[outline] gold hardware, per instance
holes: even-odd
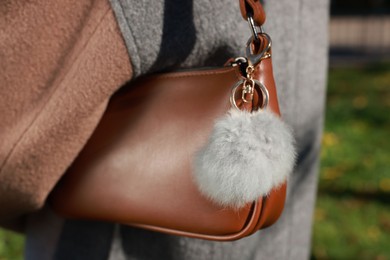
[[[241,91],[241,98],[242,102],[247,103],[252,103],[254,98],[255,90],[260,94],[260,92],[263,99],[261,105],[252,109],[255,111],[260,109],[264,109],[268,106],[269,100],[269,93],[267,89],[263,84],[258,81],[254,79],[255,68],[248,59],[248,63],[245,62],[245,58],[237,58],[235,61],[235,65],[241,66],[239,62],[240,61],[242,65],[246,65],[245,67],[241,67],[242,80],[239,81],[233,86],[230,98],[231,105],[236,109],[240,110],[236,102],[236,97],[237,91]],[[268,58],[272,55],[268,52],[265,52],[262,59]]]
[[[248,84],[248,80],[245,80],[243,84],[242,98],[243,102],[247,103],[252,102],[254,95],[254,91],[255,83],[252,78],[250,81],[250,84]],[[249,95],[249,99],[247,99],[247,95]]]
[[[255,83],[253,79],[254,67],[251,65],[249,65],[246,69],[247,78],[246,79],[243,84],[242,97],[241,97],[244,103],[249,103],[253,101],[254,94],[255,88]],[[249,96],[249,99],[247,99],[247,96]]]
[[[265,54],[259,59],[261,60],[268,59],[266,58],[271,58],[271,53],[267,52],[263,53]]]
[[[252,65],[249,65],[246,69],[247,77],[248,79],[252,79],[253,77],[253,75],[252,75],[255,69],[254,68]]]
[[[254,40],[252,36],[249,38],[247,43],[246,50],[246,56],[249,62],[255,66],[256,65],[262,60],[272,57],[270,52],[272,44],[272,43],[271,39],[269,35],[263,32],[264,33],[260,33],[261,37],[264,37],[267,43],[267,46],[261,50],[261,52],[256,54],[254,53],[253,52],[252,45]]]
[[[262,95],[261,95],[263,100],[262,105],[253,110],[264,109],[268,106],[269,100],[269,93],[267,89],[263,84],[256,80],[252,80],[254,84],[253,87],[253,92],[254,92],[256,88]],[[236,92],[243,87],[246,81],[247,80],[239,80],[233,87],[231,92],[230,101],[232,106],[238,110],[240,110],[236,102]],[[244,99],[243,100],[245,103]]]

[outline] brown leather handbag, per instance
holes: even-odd
[[[54,210],[65,217],[109,221],[176,235],[220,241],[235,240],[249,235],[260,229],[272,225],[279,217],[284,206],[286,187],[286,183],[274,188],[267,196],[263,196],[239,209],[223,207],[214,203],[200,193],[192,177],[194,155],[207,141],[216,119],[223,116],[231,106],[229,99],[233,98],[237,107],[248,110],[261,106],[265,100],[261,91],[254,91],[251,102],[244,102],[239,98],[246,95],[242,89],[232,95],[232,87],[248,77],[246,68],[252,64],[253,70],[250,76],[268,89],[268,108],[280,116],[271,60],[271,41],[265,33],[255,31],[247,47],[248,59],[240,58],[229,61],[223,68],[175,72],[154,75],[138,79],[123,87],[112,97],[105,113],[95,131],[82,151],[58,184],[50,196],[49,201]],[[241,9],[245,18],[250,13],[249,22],[261,25],[264,21],[264,14],[259,1],[241,1]]]

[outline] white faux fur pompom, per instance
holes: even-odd
[[[295,162],[294,138],[289,127],[270,111],[262,110],[252,113],[231,109],[225,117],[217,121],[206,146],[197,154],[194,167],[195,173],[195,179],[202,194],[221,206],[238,209],[268,194],[273,188],[282,184],[291,172]]]

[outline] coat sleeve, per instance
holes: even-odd
[[[50,2],[43,0],[33,1],[19,0],[0,2],[0,191],[0,226],[21,230],[23,215],[41,208],[52,189],[82,148],[93,131],[104,111],[110,95],[133,76],[127,51],[108,0],[68,1],[55,0]]]

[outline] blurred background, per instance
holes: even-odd
[[[326,120],[325,125],[321,158],[321,167],[312,243],[312,259],[368,259],[379,260],[390,259],[390,114],[390,0],[333,0],[331,4],[331,17],[329,29],[330,52]]]
[[[381,260],[390,259],[390,110],[390,0],[332,0],[331,5],[331,17],[329,29],[330,52],[328,88],[326,117],[321,158],[322,159],[317,204],[314,216],[314,222],[311,259],[366,259]],[[0,229],[0,260],[11,260],[22,259],[23,249],[23,237]]]

